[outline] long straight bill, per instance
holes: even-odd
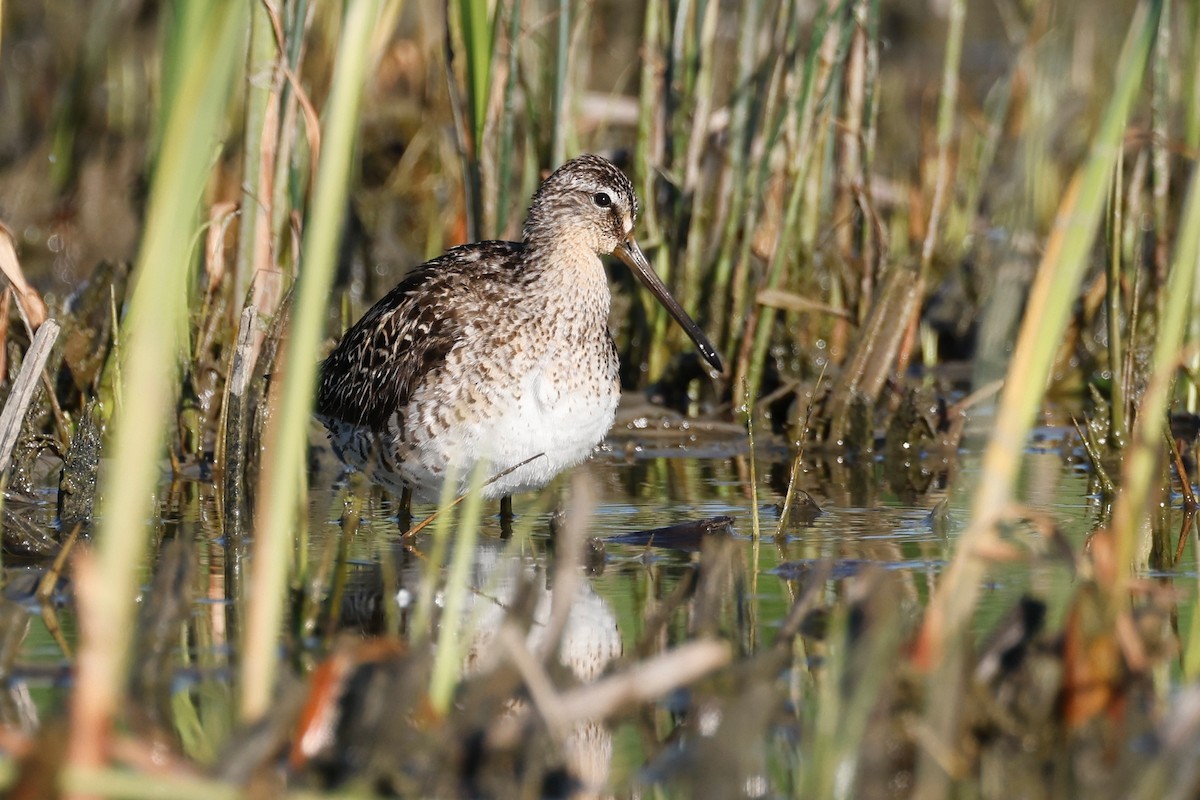
[[[699,327],[673,297],[649,264],[641,249],[633,238],[629,237],[615,249],[614,254],[624,262],[661,303],[697,346],[704,359],[718,372],[724,371],[722,361],[714,346]]]

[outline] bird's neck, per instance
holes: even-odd
[[[529,270],[530,292],[537,302],[544,303],[548,313],[552,312],[561,319],[577,321],[582,324],[607,326],[611,301],[605,269],[599,257],[588,247],[568,241],[537,243],[527,242],[527,266]]]

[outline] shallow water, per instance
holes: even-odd
[[[970,487],[979,457],[966,452],[941,475],[930,475],[925,491],[891,490],[880,461],[861,466],[812,461],[798,483],[821,509],[816,515],[780,527],[779,512],[791,464],[785,451],[764,446],[765,456],[754,461],[757,495],[751,490],[751,465],[745,441],[706,443],[701,458],[677,443],[659,440],[634,446],[618,441],[580,468],[597,496],[588,534],[603,542],[603,560],[591,565],[559,657],[582,680],[591,679],[623,655],[632,656],[648,622],[697,562],[696,552],[612,541],[646,530],[719,516],[731,517],[735,547],[747,569],[728,584],[722,616],[728,637],[748,653],[771,644],[811,565],[832,559],[836,578],[876,567],[899,573],[910,613],[914,619],[951,554],[955,537],[969,514]],[[483,521],[471,603],[477,631],[473,654],[488,652],[488,631],[495,627],[517,579],[537,569],[548,605],[554,543],[544,507],[570,492],[566,476],[538,497],[517,498],[517,534],[507,541],[493,507]],[[1054,520],[1077,552],[1096,523],[1100,506],[1088,497],[1088,474],[1075,463],[1080,455],[1066,447],[1061,429],[1046,429],[1029,451],[1021,500]],[[394,500],[376,494],[350,553],[360,567],[358,587],[366,596],[412,598],[421,567],[400,539]],[[1023,594],[1032,592],[1048,604],[1050,624],[1057,624],[1075,583],[1070,563],[1051,552],[992,570],[976,619],[976,631],[983,637]],[[584,732],[581,774],[606,776],[611,786],[628,786],[646,762],[647,721]],[[687,621],[677,615],[654,642],[657,650],[690,639]],[[336,537],[339,504],[334,498],[324,517],[326,535]],[[334,546],[314,535],[312,558]],[[392,563],[393,584],[378,575],[381,562]],[[432,540],[422,534],[412,546],[427,553]],[[368,627],[384,624],[377,608]],[[826,591],[837,594],[840,582],[831,579]],[[754,541],[755,517],[762,537]],[[1036,553],[1042,548],[1035,540],[1028,545]],[[961,489],[947,490],[951,477]],[[670,730],[665,721],[651,730]]]
[[[618,543],[611,539],[663,526],[721,516],[732,518],[733,541],[746,569],[730,584],[722,616],[740,647],[748,653],[769,644],[813,564],[830,559],[836,570],[825,591],[836,595],[840,577],[877,567],[900,574],[904,600],[913,617],[928,597],[966,519],[979,455],[966,451],[917,491],[909,485],[894,490],[879,459],[860,465],[810,459],[798,483],[821,510],[780,527],[779,512],[791,465],[783,448],[762,446],[754,463],[757,497],[753,491],[747,442],[730,440],[697,446],[659,440],[652,445],[615,441],[580,469],[596,496],[588,535],[603,542],[603,557],[591,561],[560,655],[581,681],[593,678],[616,659],[633,652],[649,617],[693,567],[698,555],[685,550]],[[311,572],[328,576],[343,557],[349,565],[340,615],[341,627],[369,632],[403,632],[410,619],[431,535],[424,532],[409,543],[401,536],[395,498],[371,489],[357,534],[348,542],[341,537],[345,476],[329,484],[326,469],[313,481],[306,557]],[[204,761],[217,753],[234,720],[228,630],[236,622],[224,598],[231,579],[213,486],[194,480],[177,484],[162,493],[163,535],[196,539],[198,556],[186,664],[174,680],[175,693],[192,698],[201,725],[184,742],[185,750]],[[568,493],[571,482],[566,475],[540,495],[516,498],[516,533],[508,539],[492,506],[482,521],[469,608],[476,625],[470,663],[488,657],[488,637],[520,578],[535,575],[545,597],[536,618],[545,617],[552,581],[554,544],[547,509]],[[43,568],[11,566],[6,571],[7,595],[34,613],[31,628],[14,664],[3,714],[28,726],[63,703],[70,672],[62,647],[73,650],[76,630],[69,606],[57,605],[61,646],[28,589]],[[1080,552],[1100,517],[1099,502],[1089,494],[1089,475],[1064,428],[1044,427],[1028,449],[1021,485],[1021,502],[1055,523],[1073,552]],[[1059,545],[1028,528],[1012,535],[1031,557],[991,569],[974,625],[981,637],[1027,592],[1048,603],[1050,627],[1058,624],[1076,579]],[[627,721],[612,729],[581,732],[581,757],[594,763],[584,771],[626,786],[644,762],[644,731]],[[1191,544],[1178,565],[1152,574],[1191,596],[1198,567]],[[685,621],[675,620],[663,629],[661,646],[688,639]],[[319,627],[307,641],[316,649],[326,628]],[[52,517],[52,499],[42,508]],[[431,509],[417,507],[418,518]]]

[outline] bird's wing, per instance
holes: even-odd
[[[352,326],[321,366],[316,405],[317,413],[383,431],[391,417],[404,406],[424,377],[444,363],[447,355],[460,340],[468,323],[463,294],[477,281],[478,273],[511,266],[521,245],[504,242],[491,242],[457,248],[414,270]]]

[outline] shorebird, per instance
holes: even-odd
[[[597,155],[582,155],[562,165],[544,181],[532,198],[521,242],[487,241],[460,246],[414,269],[347,331],[320,368],[316,408],[339,458],[377,483],[400,494],[405,514],[411,501],[436,502],[449,475],[465,492],[480,461],[490,482],[481,488],[485,498],[501,498],[502,515],[511,516],[511,495],[541,488],[559,473],[584,461],[612,427],[620,394],[617,351],[608,327],[611,299],[601,255],[613,254],[623,261],[676,319],[714,370],[723,370],[715,348],[654,273],[633,235],[638,206],[631,182],[615,165]]]

